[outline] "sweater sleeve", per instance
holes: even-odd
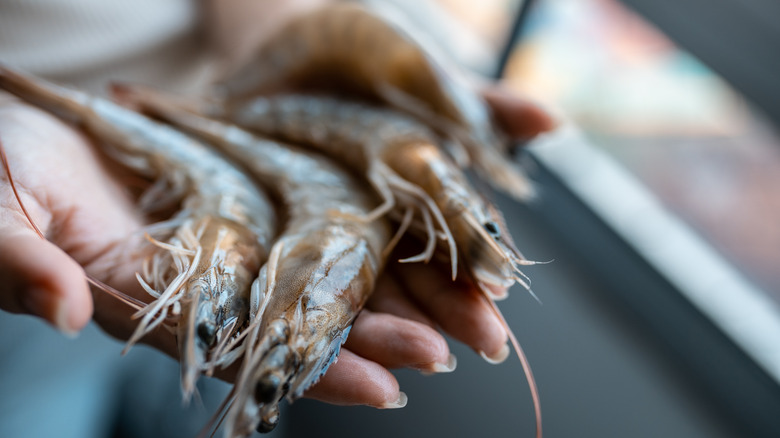
[[[37,74],[92,89],[99,89],[105,80],[129,80],[182,89],[190,88],[202,73],[205,57],[198,31],[198,8],[195,0],[2,0],[0,4],[0,62]]]

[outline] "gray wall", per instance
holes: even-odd
[[[780,3],[776,0],[621,0],[652,22],[667,35],[722,76],[771,118],[776,126],[780,126],[780,22]]]

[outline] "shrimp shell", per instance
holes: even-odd
[[[35,105],[73,122],[88,132],[105,151],[129,167],[148,176],[165,177],[174,193],[181,198],[181,210],[169,221],[149,228],[170,236],[166,242],[151,238],[157,249],[146,262],[143,275],[138,275],[143,288],[157,298],[136,314],[141,320],[128,343],[128,347],[170,317],[175,316],[182,373],[182,387],[186,398],[192,393],[199,372],[206,370],[208,357],[221,339],[232,337],[239,326],[248,318],[250,284],[262,261],[266,258],[275,226],[275,217],[269,200],[247,177],[210,149],[173,129],[106,100],[40,80],[0,66],[0,87]]]
[[[388,14],[381,18],[357,4],[336,3],[300,16],[290,22],[256,51],[250,62],[219,84],[219,94],[231,103],[241,102],[254,96],[292,89],[334,91],[382,102],[417,118],[436,129],[439,134],[465,147],[467,156],[457,148],[451,148],[453,156],[459,164],[466,165],[470,159],[480,177],[517,199],[525,201],[534,196],[533,185],[507,155],[509,141],[495,127],[487,104],[455,75],[456,68],[448,64],[447,71],[429,55],[438,52],[429,46],[426,51],[403,28],[408,28],[397,15]]]
[[[252,320],[253,327],[245,343],[244,362],[236,384],[236,398],[227,415],[226,437],[246,436],[259,426],[268,432],[279,418],[278,403],[285,395],[291,401],[302,396],[303,392],[317,382],[335,360],[352,324],[374,288],[375,281],[385,261],[390,237],[388,224],[382,219],[367,221],[363,219],[374,207],[376,200],[355,178],[323,156],[294,147],[259,138],[239,128],[182,111],[169,106],[157,95],[139,89],[137,98],[143,108],[185,130],[201,136],[250,169],[253,175],[276,194],[285,206],[289,220],[253,287]]]

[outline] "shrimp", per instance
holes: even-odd
[[[447,72],[430,56],[436,50],[425,50],[402,29],[398,18],[391,15],[381,18],[358,5],[340,3],[327,6],[294,19],[255,52],[250,62],[219,84],[220,95],[232,103],[240,102],[250,97],[286,89],[313,89],[339,92],[382,102],[409,114],[434,127],[439,134],[453,141],[445,143],[460,166],[472,162],[478,174],[497,188],[520,200],[527,200],[534,196],[533,187],[522,171],[507,156],[509,141],[495,128],[488,106],[468,85],[461,84],[452,74],[453,68],[448,65]],[[459,144],[465,148],[465,153],[453,145]]]
[[[514,245],[499,211],[472,188],[459,168],[435,146],[435,138],[431,132],[415,121],[390,110],[326,97],[289,95],[255,99],[242,106],[230,107],[212,103],[203,105],[213,116],[224,118],[258,132],[315,147],[360,172],[364,173],[384,199],[384,203],[365,216],[367,220],[376,218],[398,206],[420,210],[423,219],[422,228],[428,236],[428,243],[424,252],[401,262],[429,260],[435,250],[435,242],[441,233],[449,249],[453,280],[457,274],[458,250],[483,297],[504,327],[523,366],[532,394],[537,420],[537,437],[541,437],[541,411],[538,393],[529,364],[516,338],[493,301],[505,295],[495,295],[495,291],[519,282],[530,292],[530,285],[519,267],[538,263],[524,258]]]
[[[166,186],[174,195],[168,200],[181,199],[181,209],[172,219],[149,227],[150,232],[168,234],[166,242],[151,238],[157,250],[146,260],[143,275],[137,274],[143,288],[156,299],[135,314],[140,321],[128,343],[128,347],[172,316],[176,319],[176,332],[182,371],[182,388],[186,399],[193,393],[196,380],[201,371],[209,371],[209,361],[218,361],[220,349],[248,320],[250,285],[267,255],[275,228],[275,219],[269,198],[255,187],[250,179],[210,149],[177,131],[109,101],[27,76],[0,66],[0,87],[37,106],[75,123],[89,133],[103,149],[121,162],[142,174],[160,179],[142,198],[141,204],[153,207],[168,203],[157,196]]]
[[[278,403],[285,395],[289,401],[298,398],[321,377],[336,359],[354,321],[370,294],[392,244],[388,224],[382,219],[363,221],[376,203],[374,196],[349,174],[325,157],[294,147],[259,138],[242,129],[180,110],[168,105],[150,90],[136,89],[142,108],[189,132],[204,138],[238,161],[245,164],[259,181],[267,186],[282,200],[287,212],[287,225],[273,247],[268,261],[254,284],[251,310],[252,328],[245,342],[244,362],[236,383],[236,397],[227,415],[226,437],[247,436],[260,425],[260,430],[270,431],[279,419]]]

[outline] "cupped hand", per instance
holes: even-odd
[[[92,317],[112,335],[127,340],[137,323],[130,318],[134,310],[99,289],[91,293],[84,274],[88,274],[133,297],[149,301],[134,276],[141,268],[141,253],[127,245],[145,224],[126,186],[131,176],[99,154],[85,136],[52,116],[0,94],[0,138],[20,196],[35,223],[47,237],[44,241],[33,231],[18,205],[5,173],[0,174],[0,281],[0,309],[39,316],[66,333],[77,333]],[[505,332],[476,289],[466,281],[452,282],[446,269],[430,264],[391,265],[381,277],[366,310],[358,317],[339,360],[305,396],[344,406],[361,404],[384,408],[401,407],[407,402],[389,368],[409,367],[428,372],[452,372],[456,364],[439,329],[497,362],[508,356]],[[512,136],[529,137],[553,127],[552,120],[539,108],[502,93],[488,98],[497,116]],[[175,357],[175,338],[165,330],[156,330],[143,340]]]
[[[142,221],[133,208],[132,201],[116,177],[117,173],[104,162],[84,136],[47,114],[23,104],[6,95],[0,95],[0,138],[21,199],[35,223],[48,239],[43,241],[34,231],[20,209],[5,172],[0,173],[0,271],[4,280],[0,285],[0,307],[8,311],[34,314],[43,318],[64,332],[75,333],[89,321],[93,311],[93,302],[85,277],[85,272],[137,295],[139,290],[132,280],[137,265],[121,266],[127,259],[117,258],[115,263],[107,263],[110,257],[119,257],[112,249],[121,245],[127,236],[141,228]]]

